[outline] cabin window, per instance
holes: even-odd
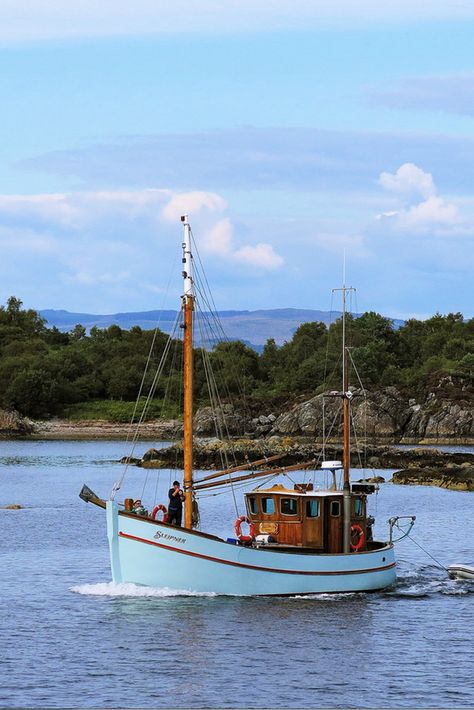
[[[298,514],[298,503],[297,499],[293,498],[281,498],[281,515],[289,515],[293,516]]]
[[[255,497],[250,497],[248,498],[249,506],[249,510],[252,515],[256,515],[257,513],[257,502]]]
[[[332,501],[330,507],[330,514],[332,517],[336,517],[340,516],[340,512],[341,506],[340,501]]]
[[[275,511],[275,506],[273,497],[262,497],[261,501],[262,509],[263,514],[268,514],[266,515],[273,514]]]
[[[354,504],[354,508],[355,516],[358,517],[362,517],[363,513],[363,502],[361,498],[355,498]]]
[[[306,518],[314,518],[319,517],[319,500],[315,499],[310,499],[306,501]]]

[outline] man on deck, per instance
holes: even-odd
[[[174,481],[173,486],[169,491],[169,501],[167,522],[172,525],[181,526],[182,520],[182,514],[184,494],[178,481]]]

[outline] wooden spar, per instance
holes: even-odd
[[[345,287],[345,266],[344,264],[344,272],[343,285],[341,289],[333,289],[333,291],[342,291],[343,304],[342,319],[342,339],[343,389],[342,393],[343,403],[343,549],[344,553],[350,553],[351,531],[351,499],[350,476],[350,402],[353,394],[349,391],[348,364],[346,341],[346,298],[347,292],[355,291],[354,287]]]
[[[345,382],[344,381],[343,396],[343,459],[344,485],[349,485],[350,481],[350,399],[348,395],[347,369],[344,376]]]
[[[191,275],[192,271],[192,264],[190,228],[186,215],[180,218],[184,224],[183,261],[184,293],[183,297],[184,333],[183,355],[184,361],[184,410],[183,417],[184,431],[183,442],[184,464],[184,527],[192,530],[193,468],[193,317],[194,305],[193,284]]]
[[[350,400],[352,395],[349,390],[348,363],[346,343],[346,334],[345,330],[346,322],[346,295],[348,290],[354,290],[348,287],[347,289],[344,282],[342,291],[343,295],[343,330],[342,334],[343,338],[343,394],[343,490],[343,553],[350,553],[351,533],[351,499],[350,476]]]
[[[242,470],[246,470],[253,466],[263,465],[276,460],[283,458],[287,453],[283,453],[264,458],[256,461],[250,462],[208,475],[194,482],[196,484],[219,477],[233,473]]]
[[[347,365],[345,371],[344,393],[343,406],[343,549],[344,553],[350,553],[351,531],[351,500],[350,477],[350,393],[348,389],[347,374]]]
[[[234,483],[255,478],[281,474],[291,471],[293,471],[309,467],[315,464],[316,460],[314,459],[308,462],[301,463],[290,466],[271,469],[268,469],[264,471],[257,471],[241,476],[222,481],[213,481],[198,485],[194,485],[194,490],[202,490],[213,487],[233,484]]]

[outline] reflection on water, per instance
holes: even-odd
[[[112,585],[103,512],[77,498],[83,481],[105,497],[117,476],[117,461],[123,454],[123,442],[3,442],[0,463],[0,504],[16,502],[27,507],[18,511],[0,510],[2,532],[0,594],[0,633],[3,640],[0,670],[0,707],[257,707],[473,707],[471,652],[474,582],[452,580],[410,539],[397,545],[399,579],[395,588],[382,593],[321,595],[286,598],[244,598],[184,594],[178,590],[144,588],[136,585]],[[398,514],[417,514],[413,537],[444,567],[455,561],[473,562],[474,494],[434,488],[386,485],[370,501],[378,536],[386,535],[388,517]],[[227,536],[232,530],[236,513],[230,493],[202,500],[201,512],[205,528]],[[121,495],[144,488],[150,503],[155,484],[145,470],[131,468]],[[156,495],[166,496],[170,471],[161,471]],[[153,443],[141,442],[141,454]]]

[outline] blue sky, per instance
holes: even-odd
[[[344,251],[348,281],[357,288],[357,308],[400,318],[461,310],[467,318],[474,315],[471,280],[474,263],[474,62],[472,51],[474,3],[458,2],[319,0],[226,0],[178,0],[172,5],[161,0],[72,0],[66,4],[45,0],[3,0],[0,9],[0,83],[2,140],[0,144],[0,301],[15,293],[27,306],[103,313],[175,306],[180,292],[180,213],[187,210],[217,304],[222,309],[297,307],[329,309],[332,289],[340,284]]]

